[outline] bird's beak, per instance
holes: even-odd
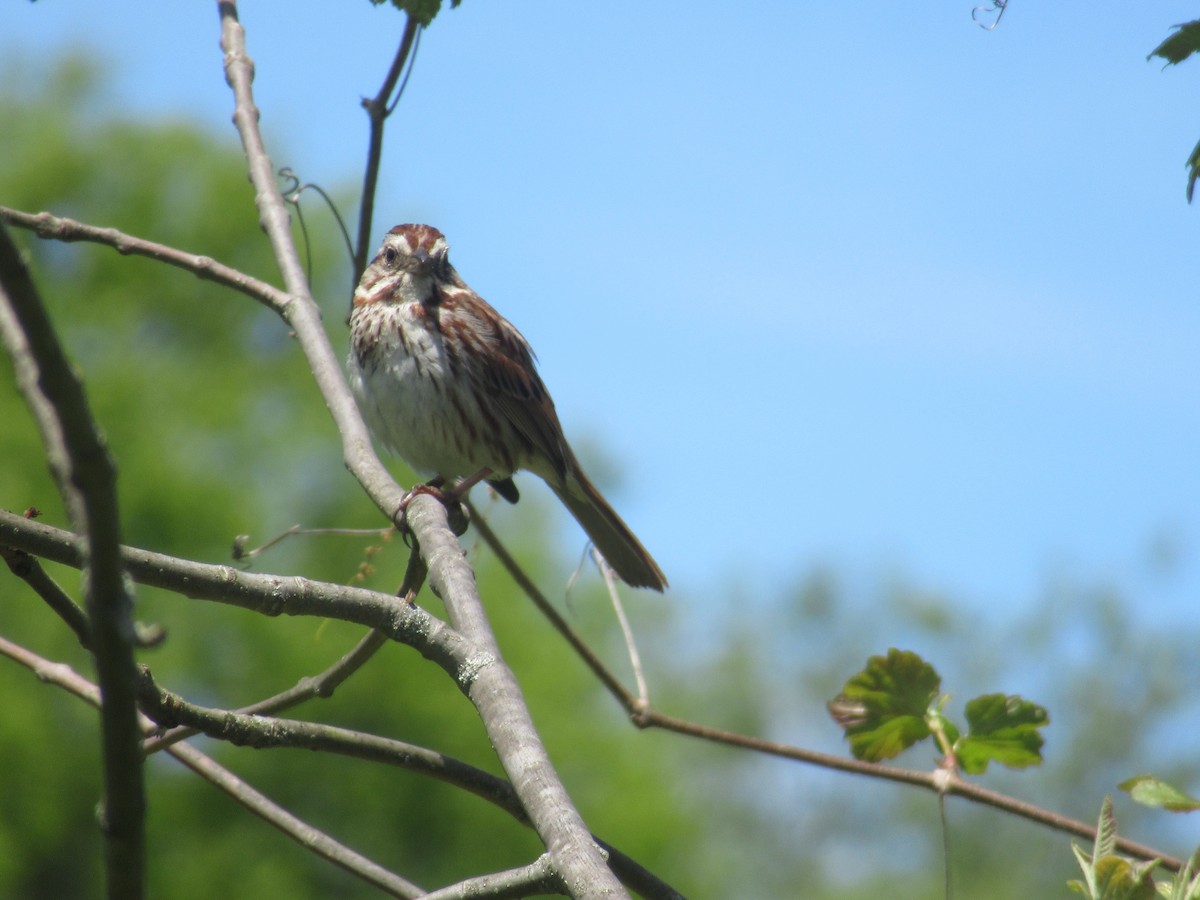
[[[416,268],[421,274],[426,275],[430,274],[433,268],[433,259],[425,249],[417,249],[413,255],[417,262]]]

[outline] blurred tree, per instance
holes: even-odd
[[[1100,588],[1057,585],[1027,619],[994,628],[945,598],[901,584],[864,590],[817,571],[780,602],[738,597],[705,620],[706,644],[698,644],[672,616],[684,603],[649,599],[632,604],[657,706],[698,720],[835,752],[845,752],[821,705],[869,655],[894,644],[916,648],[944,672],[947,689],[962,697],[993,690],[1020,690],[1051,709],[1046,766],[1037,772],[988,775],[988,783],[1090,821],[1115,781],[1155,765],[1185,786],[1198,778],[1195,762],[1163,750],[1181,701],[1198,687],[1180,674],[1197,635],[1177,627],[1150,637],[1132,626],[1122,598]],[[375,525],[380,517],[344,470],[333,426],[285,329],[271,313],[181,272],[86,244],[62,245],[21,236],[61,334],[83,375],[118,464],[127,542],[191,558],[225,562],[233,535],[269,536],[290,525]],[[691,896],[924,897],[941,893],[941,836],[934,797],[630,727],[571,652],[540,621],[486,553],[474,549],[482,593],[563,780],[590,826]],[[274,275],[237,148],[182,122],[101,120],[92,111],[105,80],[86,59],[74,59],[39,81],[18,60],[7,68],[0,103],[0,203],[30,210],[47,209],[202,253],[269,280]],[[526,861],[539,847],[533,835],[480,801],[414,775],[321,754],[246,750],[205,742],[217,757],[277,801],[373,858],[427,886]],[[98,793],[95,713],[13,665],[1,665],[0,896],[48,898],[97,896],[100,845],[93,809]],[[150,895],[180,898],[374,896],[375,892],[303,851],[164,757],[148,767]],[[258,616],[140,588],[138,616],[168,627],[167,643],[142,655],[164,684],[201,702],[236,707],[326,667],[358,637],[344,624]],[[438,670],[402,647],[389,647],[328,700],[294,713],[424,744],[497,771],[474,711]],[[952,853],[958,895],[976,898],[1056,895],[1076,872],[1066,839],[994,813],[951,802]],[[35,429],[12,385],[10,367],[0,365],[0,507],[40,506],[52,524],[65,523]],[[258,568],[344,582],[356,575],[368,544],[380,546],[368,584],[387,591],[398,583],[406,552],[399,541],[295,538],[265,556]],[[0,579],[0,632],[88,674],[87,658],[64,627],[14,579]],[[534,572],[564,571],[548,547],[538,492],[529,490],[517,510],[490,509]],[[347,262],[331,254],[340,243],[320,236],[313,266],[336,346],[342,346]],[[605,602],[593,590],[578,588],[569,613],[620,671],[621,648]],[[1122,830],[1131,834],[1149,820],[1121,810]],[[932,755],[922,748],[900,762],[928,768]],[[77,593],[78,573],[54,569],[65,586]]]
[[[343,467],[336,433],[285,328],[272,313],[180,271],[87,244],[64,245],[21,236],[54,320],[85,379],[91,402],[117,460],[127,542],[203,561],[228,561],[234,534],[264,539],[290,525],[378,525],[381,518]],[[39,86],[13,72],[0,103],[0,119],[13,125],[0,134],[0,201],[18,208],[50,210],[205,254],[269,280],[274,265],[259,231],[240,152],[185,123],[100,121],[90,112],[105,80],[87,59],[74,59]],[[439,885],[471,873],[521,864],[537,853],[537,837],[481,801],[407,773],[317,754],[216,747],[215,755],[274,799],[368,855],[421,883]],[[532,647],[513,660],[567,781],[596,828],[635,857],[697,844],[701,822],[672,784],[668,746],[639,738],[494,565],[483,559],[479,579],[502,642]],[[0,789],[0,897],[87,897],[97,891],[100,857],[93,810],[98,794],[95,715],[84,706],[6,664],[0,667],[0,692],[9,699],[0,729],[5,762]],[[148,768],[150,893],[181,898],[214,896],[307,897],[374,895],[350,876],[319,862],[163,757]],[[202,702],[235,707],[283,688],[333,662],[360,634],[345,624],[261,617],[139,587],[137,617],[166,626],[167,643],[142,655],[163,682]],[[295,712],[424,744],[499,772],[474,711],[438,669],[406,649],[389,646],[329,700]],[[368,585],[388,591],[398,585],[407,551],[399,541],[312,536],[286,542],[263,558],[259,568],[347,583],[376,544]],[[50,524],[66,524],[35,429],[4,365],[0,374],[0,455],[7,463],[0,507],[39,506]],[[7,637],[88,673],[88,659],[64,628],[14,578],[0,579],[0,627]],[[326,235],[315,240],[316,296],[325,298],[335,346],[342,346],[347,262],[326,252],[341,245]],[[516,548],[534,571],[549,563],[536,493],[529,490],[516,515],[525,531]],[[77,595],[79,573],[54,567],[54,574]],[[600,634],[612,623],[593,621]]]

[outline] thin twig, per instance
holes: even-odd
[[[394,529],[338,528],[334,527],[318,528],[306,528],[297,523],[276,535],[257,547],[248,550],[244,548],[244,543],[249,539],[249,535],[241,535],[234,543],[233,557],[239,561],[251,560],[291,537],[304,536],[347,536],[358,537],[383,535]]]
[[[548,855],[544,854],[532,863],[522,867],[467,879],[425,895],[425,900],[474,900],[478,898],[493,898],[497,900],[550,893],[566,893],[565,889],[553,868]]]
[[[395,896],[404,898],[422,896],[424,892],[416,886],[382,867],[292,815],[197,749],[186,743],[170,748],[166,751],[252,812],[303,846],[367,882]],[[100,692],[98,687],[75,673],[70,666],[49,661],[0,636],[0,654],[26,666],[42,681],[59,687],[96,707],[100,707]],[[158,727],[146,716],[139,716],[139,727],[143,733],[150,733]]]
[[[377,630],[371,630],[349,651],[324,671],[315,676],[304,677],[289,689],[236,710],[238,714],[255,715],[273,713],[288,709],[314,698],[327,698],[333,695],[335,689],[351,675],[362,667],[387,641],[387,636]],[[196,734],[196,729],[180,726],[146,740],[143,744],[143,752],[148,756]]]
[[[366,267],[369,254],[373,244],[372,225],[375,196],[381,162],[385,122],[393,110],[392,94],[404,70],[419,34],[420,26],[416,18],[409,13],[396,55],[380,89],[374,98],[362,100],[369,118],[370,128],[367,158],[365,167],[357,239],[351,285],[352,293]]]
[[[472,524],[519,586],[566,640],[625,710],[635,724],[642,728],[659,728],[704,740],[839,771],[920,787],[940,794],[945,793],[1010,813],[1045,826],[1092,840],[1096,834],[1093,826],[954,777],[947,784],[944,774],[897,768],[809,750],[791,745],[728,731],[672,717],[640,703],[638,697],[627,689],[553,607],[503,545],[484,519],[472,507]],[[1121,849],[1132,856],[1144,859],[1162,859],[1165,868],[1178,872],[1181,862],[1150,847],[1124,838],[1118,838]]]
[[[387,634],[373,628],[347,653],[322,673],[301,679],[289,689],[236,710],[239,714],[260,715],[282,711],[314,698],[326,699],[333,696],[335,689],[361,668],[388,640]],[[419,553],[412,551],[404,580],[398,592],[400,599],[411,606],[427,574]],[[148,755],[195,734],[195,728],[176,727],[161,735],[144,741],[143,751]]]
[[[263,749],[287,747],[334,753],[393,766],[422,774],[467,791],[500,808],[528,828],[530,821],[510,783],[474,766],[432,750],[396,740],[325,724],[248,714],[199,706],[157,686],[147,671],[143,677],[141,693],[143,710],[161,725],[182,722],[191,730],[238,745]],[[678,892],[632,859],[603,840],[593,837],[608,854],[613,870],[624,882],[644,896],[662,899],[679,897]]]
[[[258,816],[307,849],[350,873],[396,897],[409,898],[424,896],[425,892],[418,886],[374,862],[290,813],[207,756],[188,744],[180,744],[166,751],[182,763],[241,804],[250,812]]]
[[[601,553],[593,545],[592,556],[601,573],[606,585],[612,605],[622,631],[638,691],[637,704],[639,709],[649,708],[648,686],[645,678],[640,656],[631,627],[620,598],[615,574]]]
[[[90,644],[101,687],[101,738],[103,769],[103,819],[106,885],[108,897],[135,900],[145,894],[145,792],[135,696],[132,603],[124,577],[119,550],[120,521],[116,490],[116,470],[93,418],[83,388],[58,341],[54,328],[7,228],[0,226],[0,331],[18,374],[18,385],[38,423],[59,488],[77,531],[84,536],[84,599],[90,630]]]
[[[48,212],[30,213],[0,205],[0,219],[12,225],[34,232],[39,238],[67,242],[85,241],[110,247],[123,255],[132,255],[150,258],[189,272],[197,277],[237,291],[281,314],[285,311],[291,298],[286,292],[205,256],[189,253],[158,243],[131,235],[112,228],[101,228],[54,215]]]
[[[576,632],[535,584],[503,544],[482,515],[478,511],[469,499],[463,499],[470,511],[473,526],[520,588],[552,625],[567,641],[605,687],[628,710],[636,699],[595,653],[581,636]]]
[[[13,573],[24,580],[71,629],[82,647],[90,649],[90,624],[85,613],[48,574],[37,559],[30,554],[5,547],[0,547],[0,555]]]
[[[187,597],[215,601],[267,615],[320,616],[363,625],[380,630],[391,639],[409,645],[452,675],[465,692],[471,672],[492,654],[476,646],[440,619],[391,595],[362,588],[320,582],[293,576],[279,576],[245,572],[231,566],[205,564],[127,546],[120,548],[122,562],[135,582],[169,590]],[[80,541],[75,535],[0,509],[0,544],[69,566],[79,568],[82,561]]]

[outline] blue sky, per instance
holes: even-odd
[[[1189,610],[1200,592],[1200,353],[1195,261],[1200,208],[1186,206],[1184,161],[1200,134],[1200,64],[1170,69],[1144,59],[1174,24],[1197,17],[1196,4],[1050,4],[1016,0],[992,33],[971,24],[971,1],[919,4],[661,2],[634,6],[469,0],[441,14],[423,39],[415,71],[387,139],[376,232],[400,221],[429,221],[447,233],[459,272],[530,338],[572,441],[602,469],[620,472],[610,495],[684,597],[717,600],[734,580],[772,596],[817,563],[873,578],[895,576],[978,603],[1024,607],[1052,574],[1109,581],[1154,615]],[[367,132],[358,98],[375,93],[397,44],[403,17],[360,2],[242,3],[258,98],[276,161],[329,188],[356,184]],[[21,48],[26,65],[47,66],[67,47],[88,46],[112,63],[116,78],[104,113],[195,117],[236,144],[221,66],[215,4],[16,3],[0,11],[0,40]],[[1177,558],[1169,574],[1151,564],[1154,547]],[[583,538],[563,525],[572,553]]]

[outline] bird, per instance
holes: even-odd
[[[460,491],[484,479],[506,500],[516,503],[519,494],[511,476],[520,469],[538,474],[564,504],[617,575],[630,586],[662,591],[669,585],[661,568],[584,472],[565,437],[552,400],[536,368],[534,351],[521,333],[467,285],[450,262],[447,238],[431,225],[401,224],[390,229],[355,289],[350,320],[349,384],[372,435],[434,485],[460,483]]]

